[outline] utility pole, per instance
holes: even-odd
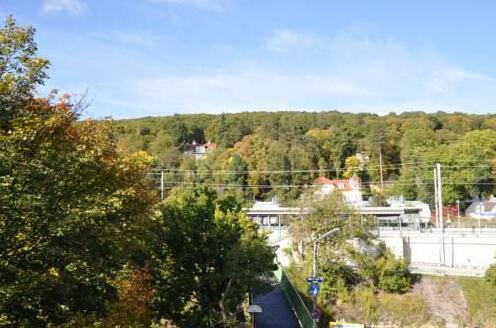
[[[379,147],[379,152],[380,168],[380,176],[381,186],[382,192],[384,189],[383,180],[383,176],[382,159],[382,143]]]
[[[161,174],[161,182],[160,186],[161,196],[161,200],[165,199],[164,198],[164,172],[162,169]]]
[[[435,224],[436,228],[439,228],[439,217],[438,198],[438,193],[437,174],[437,168],[434,168],[434,188],[435,206]]]
[[[438,194],[438,198],[439,220],[441,229],[444,231],[443,209],[442,192],[442,186],[441,171],[441,167],[440,163],[436,163],[437,175],[437,180],[438,186],[437,190]]]
[[[437,185],[437,196],[439,215],[439,221],[442,235],[441,236],[441,250],[440,254],[441,258],[441,265],[444,266],[446,262],[445,257],[445,252],[444,229],[443,211],[442,192],[442,186],[441,171],[441,167],[440,163],[436,163],[436,178],[435,182]]]

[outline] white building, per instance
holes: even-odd
[[[491,198],[487,200],[483,201],[478,200],[473,202],[466,210],[466,214],[471,217],[477,219],[496,219],[496,198],[492,195]]]
[[[362,203],[361,180],[358,176],[354,175],[353,177],[348,180],[335,180],[329,179],[325,177],[319,177],[314,181],[314,185],[319,185],[320,187],[316,192],[316,196],[321,196],[323,197],[333,192],[341,192],[345,200],[349,203],[353,205]]]
[[[185,152],[185,154],[191,155],[195,157],[195,159],[199,160],[200,159],[204,159],[209,151],[215,150],[218,146],[216,144],[209,141],[208,142],[204,144],[199,144],[195,142],[197,141],[193,141],[190,145],[188,145],[187,149]]]

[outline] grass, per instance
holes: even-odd
[[[466,322],[468,326],[475,326],[492,328],[496,328],[496,286],[491,284],[483,279],[477,278],[454,278],[463,290],[466,299],[468,304],[468,308],[469,322]]]

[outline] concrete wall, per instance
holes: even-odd
[[[422,232],[417,230],[397,230],[381,229],[378,233],[379,237],[398,258],[404,258],[410,266],[410,269],[414,272],[430,274],[450,274],[460,276],[483,276],[485,271],[491,264],[496,263],[496,229],[485,229],[481,231],[469,229],[446,229],[444,233],[438,229],[434,229]],[[284,266],[289,265],[290,259],[284,249],[290,247],[291,241],[287,232],[287,227],[281,227],[280,231],[277,227],[270,230],[269,241],[271,245],[280,246],[276,253],[279,261]]]
[[[410,265],[434,265],[461,268],[486,269],[491,264],[496,262],[496,231],[489,230],[479,231],[454,229],[443,232],[434,230],[425,232],[413,231],[380,231],[379,236],[386,244],[396,256],[404,258]]]

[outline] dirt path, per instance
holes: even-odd
[[[458,324],[466,317],[467,309],[467,303],[462,290],[452,279],[425,277],[423,277],[421,281],[414,286],[414,293],[416,293],[423,297],[429,308],[432,314],[444,320],[446,328],[451,328],[462,326]]]

